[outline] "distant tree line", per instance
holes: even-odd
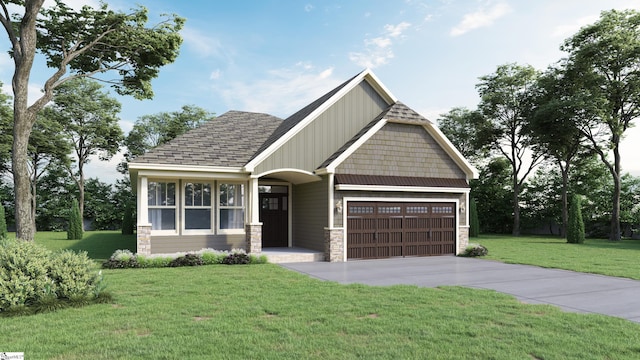
[[[472,182],[471,196],[476,200],[481,232],[518,234],[522,231],[546,231],[566,237],[568,222],[569,199],[576,196],[582,199],[582,215],[588,236],[607,237],[614,241],[631,235],[640,222],[640,179],[623,172],[621,165],[620,143],[640,113],[640,13],[634,10],[618,11],[604,11],[597,22],[581,29],[573,36],[565,40],[561,47],[566,56],[542,72],[530,66],[511,63],[498,66],[494,73],[480,77],[477,87],[480,99],[477,109],[455,108],[439,117],[439,126],[464,155],[480,170],[480,178]]]

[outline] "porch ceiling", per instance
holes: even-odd
[[[295,185],[312,182],[319,181],[321,180],[321,177],[310,172],[294,169],[282,169],[258,175],[261,178],[265,178],[265,177],[277,179],[289,182]]]

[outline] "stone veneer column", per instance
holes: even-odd
[[[144,255],[151,255],[151,233],[152,225],[137,225],[137,253]]]
[[[460,226],[458,232],[459,230],[459,244],[458,251],[456,255],[464,252],[469,243],[469,226]]]
[[[262,250],[262,224],[248,224],[245,226],[246,240],[246,249],[247,253],[256,254],[260,254]]]
[[[325,228],[324,241],[325,239],[325,261],[334,262],[344,262],[344,228]]]

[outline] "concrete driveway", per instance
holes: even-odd
[[[395,258],[376,260],[362,260],[339,263],[317,262],[279,264],[284,267],[322,280],[333,281],[345,284],[354,283],[381,286],[401,284],[414,285],[425,287],[435,287],[443,285],[462,286],[483,289],[489,289],[512,295],[523,302],[531,304],[549,304],[557,306],[566,311],[584,313],[598,313],[622,318],[640,323],[640,281],[620,278],[524,265],[507,264],[488,260],[450,256]]]

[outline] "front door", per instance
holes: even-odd
[[[260,220],[262,223],[262,247],[288,247],[288,193],[259,193],[260,209]]]

